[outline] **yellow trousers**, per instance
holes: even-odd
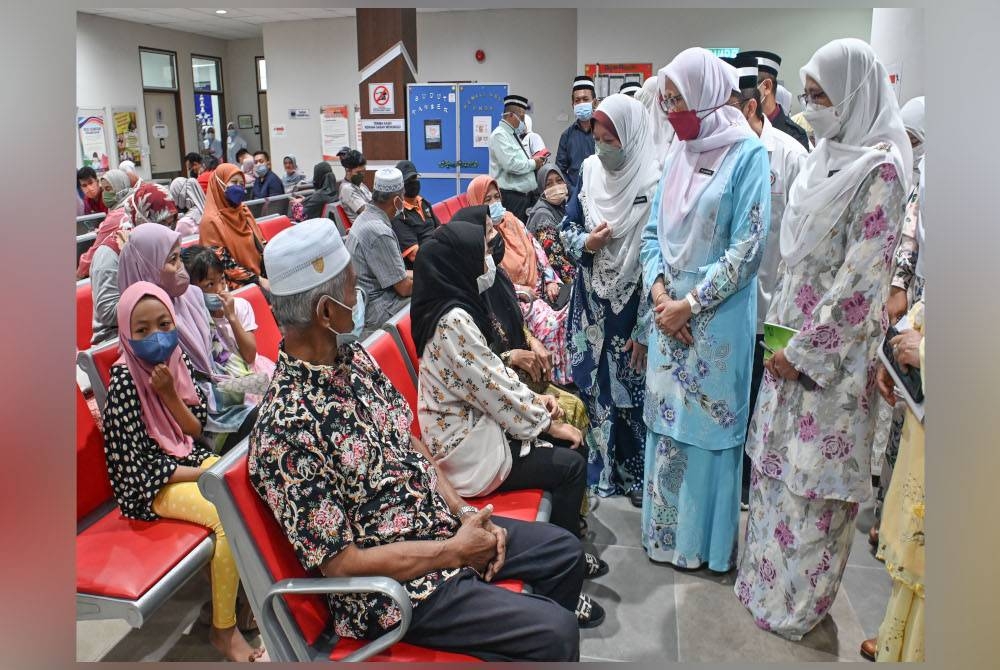
[[[154,512],[161,517],[191,522],[211,529],[215,535],[214,553],[210,563],[212,596],[212,612],[213,627],[221,629],[230,628],[236,625],[236,601],[240,578],[231,551],[228,541],[214,505],[202,496],[196,482],[182,482],[165,485],[154,498],[152,507]],[[220,459],[216,455],[202,462],[200,467],[208,467]]]

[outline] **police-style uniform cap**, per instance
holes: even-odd
[[[271,293],[278,296],[287,296],[300,294],[319,286],[340,274],[350,263],[350,255],[337,229],[328,218],[317,218],[301,222],[278,233],[264,248],[263,257],[269,280]]]
[[[404,182],[412,178],[418,178],[419,174],[413,162],[408,160],[402,160],[397,163],[395,167],[401,172]]]
[[[504,99],[504,106],[512,105],[517,106],[527,111],[529,107],[529,103],[527,98],[519,95],[509,94]]]
[[[775,53],[757,50],[759,51],[750,51],[742,52],[736,56],[751,56],[756,58],[758,69],[777,77],[778,75],[781,63],[781,57]]]
[[[595,87],[593,79],[590,77],[583,75],[575,77],[572,88],[573,92],[580,90],[590,90],[591,92],[595,92]]]
[[[759,69],[757,58],[749,54],[738,54],[735,58],[731,59],[731,63],[736,70],[739,81],[738,85],[740,90],[752,89],[758,85]]]
[[[619,93],[634,97],[635,93],[639,91],[641,87],[639,83],[633,82],[625,82],[620,88]]]
[[[404,179],[401,171],[395,167],[386,167],[378,170],[375,174],[373,191],[378,191],[384,193],[394,193],[403,190],[404,186],[403,183]]]

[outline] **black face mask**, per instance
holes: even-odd
[[[421,187],[419,179],[412,179],[405,182],[404,187],[404,195],[408,198],[414,198],[418,196],[420,192],[420,187]]]
[[[499,233],[488,243],[488,247],[494,260],[494,264],[499,267],[505,255],[505,243],[503,237]]]

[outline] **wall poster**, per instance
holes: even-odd
[[[135,107],[112,108],[112,117],[116,140],[116,148],[118,156],[118,163],[127,160],[131,161],[138,167],[142,165],[142,154],[137,121],[137,111]]]

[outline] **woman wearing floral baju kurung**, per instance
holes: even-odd
[[[824,618],[835,598],[851,548],[853,525],[860,504],[871,498],[870,451],[877,416],[875,355],[886,326],[884,309],[890,280],[894,247],[901,228],[907,180],[911,173],[911,150],[886,73],[870,46],[857,39],[835,40],[820,49],[800,72],[810,104],[806,115],[820,141],[795,182],[781,227],[782,282],[767,319],[801,331],[770,359],[746,447],[753,465],[748,526],[735,592],[762,628],[797,641]]]
[[[651,559],[684,568],[707,567],[724,573],[735,567],[741,490],[742,446],[748,421],[753,339],[746,335],[756,330],[757,273],[770,221],[770,169],[767,151],[737,108],[726,104],[739,83],[735,70],[702,48],[683,51],[661,72],[659,89],[677,131],[643,236],[642,255],[645,283],[654,305],[655,327],[650,335],[644,416],[648,430],[645,451],[645,489],[642,520],[643,545]]]
[[[594,114],[594,132],[599,152],[582,162],[580,190],[571,198],[561,232],[565,248],[578,266],[570,305],[568,349],[571,357],[573,378],[588,409],[597,448],[590,452],[588,483],[600,496],[628,494],[638,506],[641,502],[643,479],[645,427],[642,421],[646,346],[649,328],[649,304],[642,296],[640,252],[642,230],[650,211],[650,205],[659,177],[659,167],[652,149],[649,117],[639,102],[617,93],[605,99]]]

